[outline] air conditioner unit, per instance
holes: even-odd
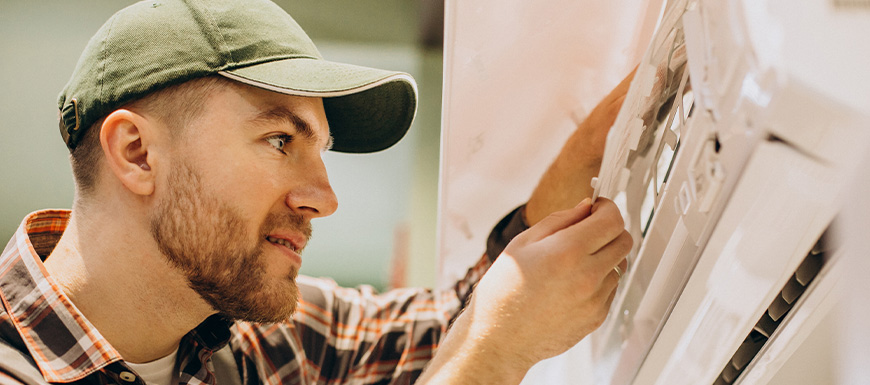
[[[596,384],[733,384],[766,383],[830,308],[842,270],[833,224],[843,202],[837,199],[849,181],[852,168],[865,149],[870,118],[859,110],[829,95],[838,82],[819,90],[789,63],[769,52],[800,38],[789,34],[794,23],[814,7],[805,4],[781,6],[793,13],[766,18],[764,12],[779,10],[773,2],[670,1],[610,136],[601,175],[595,181],[596,193],[622,201],[628,226],[637,243],[629,261],[632,266],[606,324],[592,337]],[[780,33],[780,39],[772,41],[768,35]],[[817,1],[816,8],[830,9]]]

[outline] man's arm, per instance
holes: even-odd
[[[632,245],[631,236],[624,230],[622,218],[613,202],[603,198],[594,204],[587,199],[575,206],[577,202],[592,195],[591,178],[599,173],[607,134],[615,120],[634,75],[634,70],[613,91],[602,100],[572,135],[541,179],[519,217],[525,221],[520,226],[536,225],[512,240],[480,282],[466,310],[456,321],[418,384],[496,384],[519,383],[529,368],[538,361],[564,352],[603,323],[614,296],[619,277],[613,270],[614,265],[626,269],[625,257]],[[515,229],[500,235],[512,237],[518,225],[515,218],[504,226]],[[492,249],[494,240],[491,236],[488,249]],[[502,245],[511,239],[497,239]]]
[[[480,281],[469,304],[456,321],[418,384],[500,384],[519,383],[529,368],[537,362],[564,352],[603,323],[614,296],[619,278],[612,268],[619,265],[625,269],[624,257],[632,246],[632,238],[625,230],[621,215],[613,202],[603,198],[591,206],[588,198],[573,208],[552,214],[513,240]]]
[[[603,155],[607,134],[617,116],[634,75],[634,70],[598,104],[567,141],[558,156],[542,177],[532,194],[526,206],[525,217],[529,225],[533,225],[551,213],[573,207],[581,200],[592,195],[591,179],[598,175]]]
[[[630,73],[601,101],[578,127],[563,147],[557,157],[543,175],[527,203],[506,217],[497,226],[497,231],[491,233],[487,243],[487,252],[493,261],[513,237],[553,212],[570,208],[583,199],[591,197],[593,190],[590,184],[592,178],[598,175],[602,160],[607,135],[617,116],[636,70]]]
[[[273,327],[246,329],[238,329],[243,333],[251,333],[251,338],[263,341],[261,345],[271,362],[297,360],[300,367],[314,370],[303,375],[314,380],[361,384],[409,384],[415,381],[432,358],[448,326],[467,302],[472,289],[491,265],[492,259],[484,254],[450,290],[436,291],[417,288],[397,289],[377,294],[371,287],[361,286],[354,289],[339,287],[333,280],[300,276],[297,280],[301,294],[299,306],[291,324],[278,325],[283,333],[275,333]],[[295,352],[286,354],[286,336],[291,336],[291,344]],[[253,360],[262,362],[266,357]],[[498,226],[493,232],[499,232]]]

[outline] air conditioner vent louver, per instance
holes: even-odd
[[[776,329],[812,281],[818,274],[824,264],[827,244],[827,232],[821,236],[812,249],[798,267],[793,275],[770,305],[720,374],[713,385],[729,385],[734,383],[756,355],[760,352],[765,343],[770,339]]]

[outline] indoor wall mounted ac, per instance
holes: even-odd
[[[850,82],[869,73],[838,72],[836,49],[846,50],[845,59],[853,58],[867,50],[870,16],[866,11],[854,25],[862,28],[863,47],[841,35],[836,23],[855,21],[849,6],[823,1],[808,2],[675,0],[667,3],[663,16],[610,135],[601,174],[594,182],[597,194],[615,199],[622,205],[628,227],[636,242],[629,269],[606,324],[592,336],[595,384],[765,384],[775,377],[782,365],[827,314],[843,287],[837,285],[846,268],[836,237],[836,219],[843,205],[842,193],[867,146],[869,100],[849,99],[867,94],[867,90],[849,94]],[[811,58],[795,47],[814,42],[806,37],[824,40],[827,44]]]

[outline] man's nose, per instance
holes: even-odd
[[[325,166],[319,158],[316,162],[310,162],[303,172],[298,175],[293,189],[286,195],[285,204],[290,208],[309,218],[325,217],[332,214],[336,211],[338,203],[337,198],[330,185]]]

